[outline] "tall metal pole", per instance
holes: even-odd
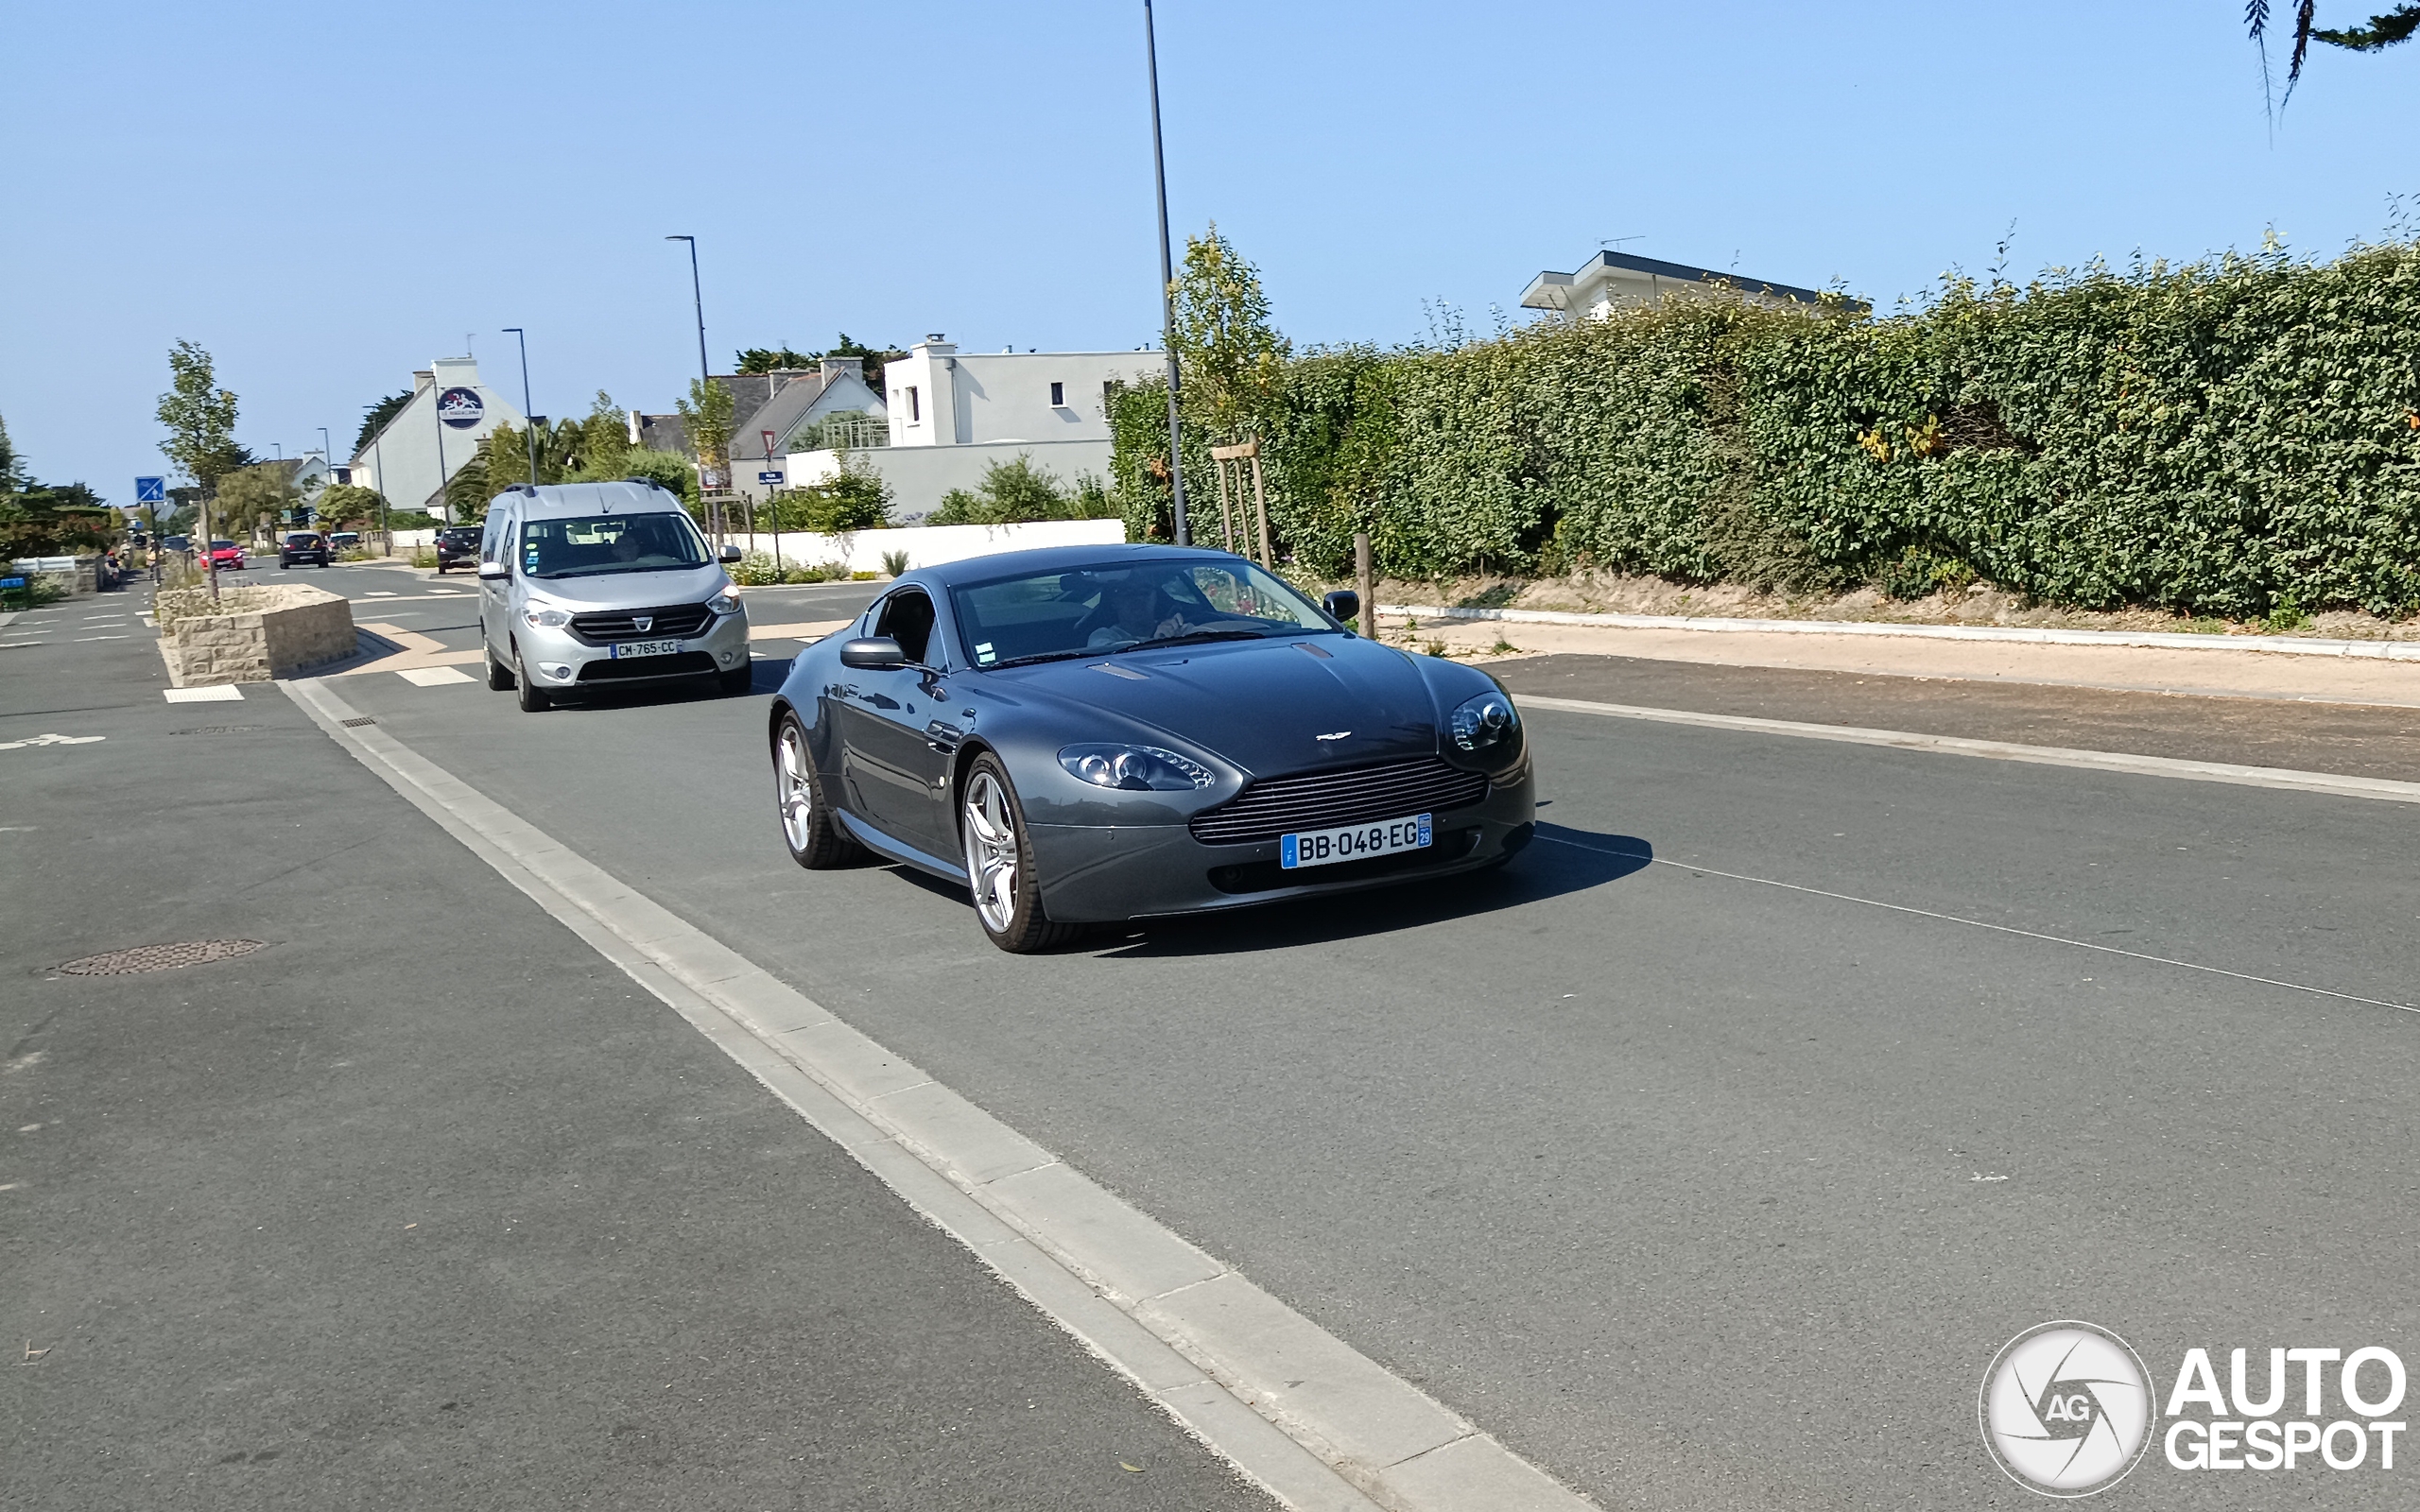
[[[520,344],[521,371],[524,380],[525,399],[525,432],[527,444],[528,479],[532,488],[539,484],[538,452],[535,438],[535,424],[526,352],[526,333],[520,328],[502,328],[505,332],[515,335]]]
[[[436,430],[439,478],[437,494],[441,512],[440,518],[446,524],[452,524],[443,442],[444,422],[442,419],[441,403],[442,391],[437,387],[432,373],[432,386],[429,391],[432,399],[432,416]]]
[[[700,404],[704,404],[704,387],[712,382],[702,316],[701,287],[694,235],[668,235],[665,239],[684,241],[688,245],[693,275],[693,303],[695,308],[700,365]],[[716,505],[707,505],[707,510],[710,527],[719,543],[719,507]],[[704,473],[706,460],[701,455],[699,459],[700,468],[701,497],[704,492]]]
[[[393,555],[391,531],[388,516],[389,502],[384,490],[386,481],[383,471],[383,425],[379,435],[373,438],[373,470],[377,478],[377,491],[379,499],[379,521],[382,542],[382,558]]]
[[[1144,0],[1150,80],[1164,312],[1164,342],[1167,370],[1167,412],[1175,544],[1190,544],[1181,461],[1182,450],[1179,407],[1180,369],[1174,340],[1174,286],[1156,62],[1155,30],[1150,0]]]
[[[333,476],[332,442],[327,428],[320,425],[319,430],[322,437],[322,447],[321,451],[323,471],[323,475],[328,479],[328,485],[332,486],[334,481]],[[318,523],[315,515],[314,524]]]

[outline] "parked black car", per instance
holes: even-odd
[[[331,564],[331,553],[324,537],[315,532],[293,532],[285,537],[280,549],[280,570],[306,563],[325,568]]]
[[[435,543],[438,559],[438,572],[441,575],[451,566],[458,563],[470,563],[475,571],[482,531],[478,526],[457,526],[442,527],[436,533]]]

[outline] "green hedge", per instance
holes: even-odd
[[[1877,583],[1907,595],[1979,577],[2048,603],[2098,608],[2141,605],[2239,616],[2342,606],[2401,616],[2420,606],[2420,247],[2361,247],[2325,266],[2268,254],[2181,267],[2091,268],[2019,289],[1950,282],[1925,309],[1874,319],[1836,307],[1814,315],[1704,301],[1530,329],[1449,351],[1327,350],[1296,359],[1265,434],[1280,547],[1311,572],[1341,574],[1355,529],[1367,528],[1390,576],[1552,571],[1585,563],[1687,579],[1806,590]],[[1134,540],[1168,536],[1165,389],[1143,386],[1113,395],[1114,489]],[[1205,439],[1187,427],[1186,473],[1197,538],[1217,516]]]

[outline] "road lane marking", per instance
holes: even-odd
[[[421,687],[428,687],[458,683],[471,683],[474,679],[453,666],[431,666],[398,669],[396,675],[407,681]]]
[[[1721,714],[1514,694],[1519,707],[1977,757],[2394,801],[2420,802],[2420,782],[2076,748],[2045,747],[1920,733]]]
[[[85,644],[94,642],[130,638],[130,632],[115,634],[106,634],[75,638],[75,644]]]
[[[835,620],[751,627],[751,640],[794,639],[804,642],[818,641],[854,623],[854,620]]]
[[[174,688],[163,690],[163,696],[168,702],[177,703],[225,701],[241,701],[243,696],[238,687],[233,683],[200,687]]]
[[[401,795],[675,1011],[1188,1429],[1288,1506],[1359,1512],[1584,1512],[1591,1504],[1448,1409],[772,975],[378,728],[344,728],[355,713],[326,681],[279,684],[330,735]]]
[[[31,747],[85,745],[105,740],[107,736],[97,735],[78,737],[46,733],[41,735],[0,743],[0,750],[15,749]]]
[[[1694,873],[1750,883],[2003,934],[2206,973],[2358,1004],[2420,1014],[2420,1005],[2376,999],[2285,980],[2268,978],[2186,960],[2160,956],[2100,944],[1762,877],[1730,872],[1691,862],[1598,846],[1548,833],[1551,826],[1540,825],[1537,839],[1595,853],[1669,866]]]

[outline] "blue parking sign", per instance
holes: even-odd
[[[137,504],[153,504],[165,502],[164,478],[157,476],[138,476],[135,480]]]

